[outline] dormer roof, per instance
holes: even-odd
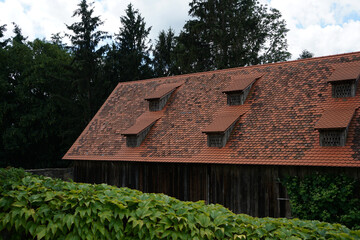
[[[244,90],[258,79],[263,76],[263,73],[254,73],[256,74],[236,75],[231,77],[231,84],[225,88],[222,92],[225,93],[233,92],[244,91]]]
[[[238,121],[241,116],[245,113],[247,109],[242,106],[225,106],[223,110],[222,108],[217,114],[216,113],[213,122],[201,131],[204,133],[222,133],[226,131],[231,125]]]
[[[165,84],[159,86],[156,90],[152,92],[144,98],[146,99],[144,100],[148,100],[159,99],[165,96],[169,93],[173,91],[184,83],[180,82],[179,83]]]
[[[334,70],[330,77],[329,76],[328,82],[332,83],[333,82],[346,81],[351,80],[355,80],[359,78],[360,74],[360,64],[340,64],[334,66]]]
[[[137,119],[136,120],[135,124],[121,133],[123,135],[136,135],[140,133],[148,127],[155,123],[156,121],[162,117],[163,113],[161,112],[147,112],[143,114]]]
[[[347,128],[349,125],[354,115],[356,109],[357,108],[354,107],[350,108],[331,108],[324,111],[321,117],[315,126],[315,129],[338,129]]]

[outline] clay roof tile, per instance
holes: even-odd
[[[326,109],[317,123],[316,122],[315,129],[333,129],[346,128],[348,127],[353,116],[355,112],[355,106],[354,108],[340,109],[342,108],[334,109]]]
[[[175,90],[177,88],[183,84],[182,82],[179,83],[165,84],[158,87],[156,90],[145,97],[145,100],[159,99],[171,92]]]
[[[246,110],[244,107],[240,107],[236,106],[235,107],[231,106],[224,106],[225,109],[218,112],[215,117],[214,121],[208,126],[204,129],[202,131],[203,133],[207,133],[224,132],[246,112]]]
[[[360,64],[344,65],[343,64],[339,66],[336,66],[334,71],[331,75],[328,80],[328,82],[335,82],[342,81],[353,80],[357,79],[360,75]]]
[[[251,74],[247,75],[237,75],[232,77],[231,84],[223,90],[223,93],[238,91],[242,91],[244,90],[250,85],[262,76],[264,74]]]
[[[136,135],[138,134],[148,127],[154,123],[159,119],[162,117],[162,112],[147,112],[143,114],[137,119],[135,124],[126,130],[121,133],[123,135]]]

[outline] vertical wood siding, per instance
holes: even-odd
[[[316,171],[326,173],[343,173],[359,179],[360,177],[360,170],[356,168],[305,167],[273,166],[238,165],[208,164],[151,163],[133,162],[89,161],[75,161],[74,168],[74,178],[76,182],[99,183],[105,183],[122,187],[127,187],[145,192],[158,193],[163,193],[181,200],[188,201],[194,201],[203,200],[209,203],[218,203],[228,208],[236,213],[244,213],[258,217],[291,217],[290,207],[286,190],[278,180],[288,176],[298,176],[302,177]]]

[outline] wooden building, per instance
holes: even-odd
[[[360,179],[360,114],[358,108],[360,104],[360,91],[358,83],[360,74],[360,52],[346,54],[208,72],[120,83],[63,158],[74,161],[75,170],[74,175],[76,182],[105,183],[137,189],[146,192],[164,193],[182,200],[204,200],[209,203],[219,203],[238,213],[245,213],[255,216],[289,217],[291,213],[286,193],[279,180],[288,175],[303,176],[315,172],[344,173]]]

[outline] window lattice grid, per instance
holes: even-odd
[[[223,147],[224,143],[224,134],[208,134],[208,146],[211,147]]]
[[[237,92],[239,93],[231,93],[227,94],[227,104],[230,105],[239,105],[243,104],[243,100],[242,102],[243,97],[243,93],[241,92]]]
[[[345,146],[346,134],[347,131],[345,130],[324,130],[320,131],[320,145],[323,146]]]
[[[208,147],[224,147],[226,144],[228,140],[235,125],[235,123],[234,123],[223,133],[211,133],[207,134]]]
[[[166,95],[163,97],[159,99],[150,100],[149,103],[149,110],[152,111],[159,111],[163,109],[171,95],[173,91],[170,92]]]
[[[126,136],[126,141],[127,147],[138,147],[143,142],[150,130],[153,125],[153,124],[151,125],[139,133],[140,134],[134,135],[130,135]]]
[[[245,100],[246,100],[247,96],[249,93],[252,86],[252,84],[251,84],[243,91],[234,92],[230,93],[227,93],[227,104],[230,105],[240,105],[244,104]]]
[[[138,137],[137,135],[129,135],[127,136],[126,137],[126,141],[127,147],[137,147]]]
[[[334,83],[332,85],[332,93],[333,97],[337,98],[346,97],[351,97],[355,96],[355,83],[354,81],[352,82]]]

